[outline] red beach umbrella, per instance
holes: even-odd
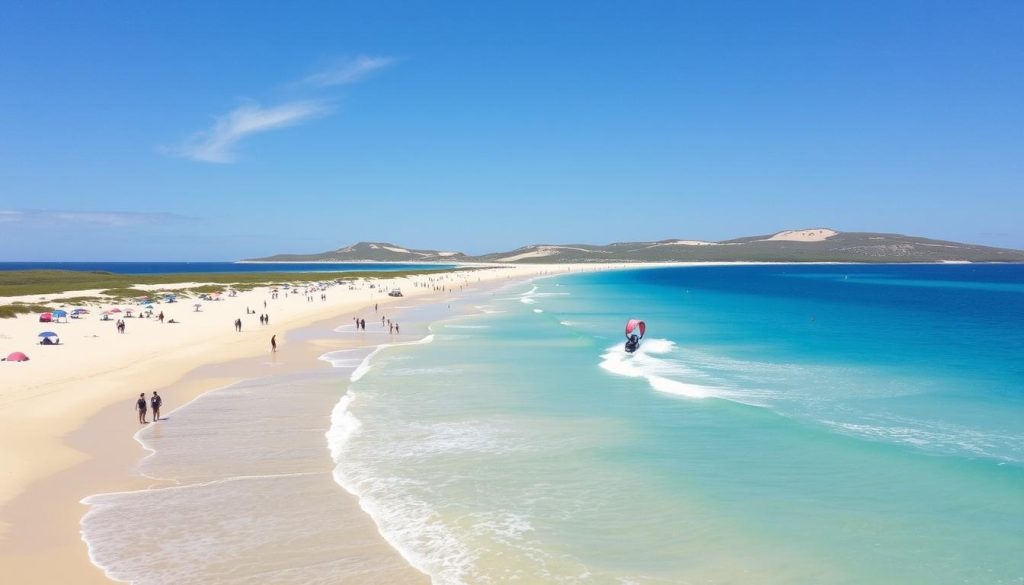
[[[109,310],[110,313],[118,313],[122,312],[121,309],[115,307]]]
[[[30,361],[27,355],[21,352],[13,352],[6,357],[5,360],[11,362],[19,362]]]

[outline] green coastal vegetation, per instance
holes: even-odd
[[[0,305],[0,318],[12,317],[18,314],[51,310],[56,304],[71,305],[94,303],[131,301],[143,297],[156,298],[168,293],[183,294],[221,293],[228,289],[249,290],[258,286],[276,286],[340,280],[389,279],[407,276],[451,271],[427,268],[413,270],[285,273],[281,272],[142,274],[120,274],[98,271],[50,270],[32,270],[0,271],[0,298],[29,295],[56,295],[70,291],[100,290],[97,296],[72,296],[41,299],[36,303],[18,302]],[[141,285],[167,285],[167,289],[145,290],[135,287]],[[457,270],[474,270],[471,268],[461,268]],[[186,283],[203,283],[189,286]]]
[[[13,318],[20,314],[49,312],[54,310],[51,306],[34,303],[16,302],[11,304],[0,305],[0,319]]]

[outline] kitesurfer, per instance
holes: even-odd
[[[625,351],[629,353],[633,353],[638,349],[640,341],[645,334],[646,326],[642,320],[632,319],[626,323],[625,333],[627,340],[625,346]],[[634,332],[638,330],[639,332],[639,336]]]

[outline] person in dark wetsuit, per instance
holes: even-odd
[[[160,420],[160,409],[162,405],[162,397],[160,397],[156,391],[154,391],[151,398],[151,405],[153,413],[153,421],[157,421]]]
[[[273,335],[271,339],[272,352],[276,352],[277,346],[276,339],[276,335]]]
[[[146,399],[144,393],[140,393],[139,397],[136,403],[136,408],[138,412],[139,422],[141,424],[147,424],[146,416],[147,414],[147,404]]]
[[[635,334],[631,334],[628,339],[625,345],[625,350],[630,353],[634,352],[638,349],[639,341],[639,337]]]

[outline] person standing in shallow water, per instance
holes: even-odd
[[[139,397],[136,403],[136,409],[138,412],[139,424],[147,424],[146,416],[147,414],[147,405],[145,395],[144,393],[140,393]]]
[[[276,335],[273,335],[271,339],[272,352],[276,352],[277,346],[276,339]]]
[[[154,391],[151,398],[151,405],[153,413],[153,422],[160,420],[160,411],[162,404],[162,397],[160,397],[156,391]]]

